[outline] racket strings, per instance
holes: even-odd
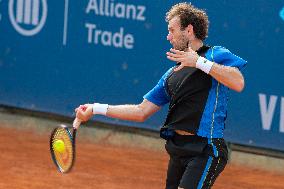
[[[55,131],[53,136],[52,137],[52,150],[54,155],[54,159],[58,166],[61,172],[66,172],[72,167],[73,159],[73,149],[71,135],[68,129],[66,128],[57,128]],[[59,140],[63,141],[64,146],[63,150],[60,150],[56,149],[56,147],[55,142]]]

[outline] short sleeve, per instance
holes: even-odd
[[[166,91],[165,87],[165,83],[168,76],[172,71],[173,68],[170,68],[161,78],[155,87],[142,97],[145,99],[146,99],[151,102],[158,106],[162,106],[166,104],[170,101],[170,98]]]
[[[219,46],[216,46],[207,51],[206,56],[209,60],[225,66],[237,67],[240,71],[241,70],[246,66],[247,62],[247,61],[232,53],[227,49],[223,47]]]

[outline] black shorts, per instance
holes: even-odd
[[[196,136],[187,136],[175,135],[173,138],[168,140],[165,147],[170,156],[168,167],[167,177],[166,184],[166,189],[176,189],[179,187],[186,189],[206,189],[211,188],[215,181],[217,177],[224,169],[227,163],[227,153],[220,153],[215,157],[212,149],[212,145],[208,144],[208,139]],[[221,152],[227,152],[227,148],[223,139],[219,140],[218,149]]]

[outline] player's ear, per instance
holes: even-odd
[[[189,35],[193,35],[194,34],[193,27],[190,23],[186,28],[187,31]]]
[[[193,27],[190,23],[186,28],[187,34],[189,39],[191,40],[195,39],[195,35]]]

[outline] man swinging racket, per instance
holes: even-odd
[[[96,103],[92,104],[85,104],[76,108],[76,117],[83,121],[87,121],[94,115],[99,114],[118,119],[142,122],[160,109],[165,104],[169,103],[169,110],[164,125],[160,131],[160,136],[166,140],[166,149],[170,157],[168,165],[166,184],[166,189],[200,189],[211,188],[219,174],[223,171],[227,163],[227,148],[223,137],[223,133],[227,112],[227,102],[229,89],[241,92],[244,87],[244,80],[241,70],[246,65],[246,61],[230,52],[228,49],[220,46],[208,46],[203,43],[207,36],[208,32],[208,18],[206,12],[193,6],[191,3],[180,3],[171,7],[166,16],[166,20],[168,24],[168,32],[167,40],[172,44],[173,48],[166,53],[168,59],[176,62],[176,65],[168,70],[161,78],[155,87],[144,95],[144,99],[140,104],[134,105],[112,105]]]

